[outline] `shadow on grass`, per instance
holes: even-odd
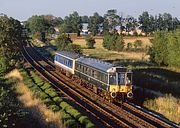
[[[150,68],[137,69],[133,69],[134,76],[133,74],[133,76],[134,84],[140,87],[145,88],[151,89],[155,91],[161,92],[165,94],[165,93],[170,94],[170,93],[174,96],[178,98],[180,98],[180,85],[179,87],[180,81],[180,73],[174,72],[166,69],[158,68],[154,68],[148,67]]]

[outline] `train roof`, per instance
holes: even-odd
[[[81,56],[81,57],[77,59],[77,61],[82,63],[83,64],[87,65],[100,70],[106,72],[107,72],[108,69],[114,66],[111,64],[97,59],[84,57]]]
[[[76,59],[80,57],[79,54],[73,52],[63,51],[58,51],[60,52],[56,52],[56,54],[59,54],[64,56],[65,57],[71,58],[72,59]]]

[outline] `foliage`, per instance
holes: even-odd
[[[34,83],[35,79],[39,81],[42,82],[38,79],[37,79],[38,77],[34,72],[30,72],[30,73],[32,77],[27,77],[34,80],[31,80],[31,82],[33,82],[28,84],[32,84],[35,86],[32,88],[39,88],[38,90],[40,89],[40,91],[38,91],[34,90],[34,94],[39,94],[36,96],[40,96],[40,97],[47,106],[47,107],[56,112],[59,111],[61,114],[65,124],[71,127],[75,127],[80,124],[81,126],[86,127],[86,124],[88,127],[92,127],[94,126],[91,121],[87,118],[82,121],[83,123],[80,122],[79,119],[80,118],[82,117],[81,113],[80,113],[69,104],[66,102],[62,100],[63,99],[58,96],[58,92],[54,89],[55,88],[49,87],[49,83],[45,83],[41,88],[36,84]],[[27,75],[27,74],[23,72],[23,74]]]
[[[62,103],[62,98],[61,98],[57,96],[58,97],[54,97],[53,100],[55,102],[59,104],[61,101]]]
[[[179,109],[180,103],[180,99],[176,98],[171,95],[165,95],[167,96],[157,98],[153,100],[149,100],[145,101],[143,105],[148,108],[152,110],[162,114],[167,118],[172,121],[177,122],[175,123],[180,123],[179,117],[180,113]]]
[[[64,19],[64,28],[66,33],[77,33],[78,37],[80,34],[80,32],[82,28],[81,22],[81,18],[77,12],[76,11],[74,12],[68,16],[67,15]]]
[[[65,50],[66,46],[71,43],[72,43],[72,41],[69,36],[69,35],[62,33],[64,34],[60,34],[55,41],[56,45],[57,46],[59,50]]]
[[[133,46],[132,43],[128,42],[130,43],[127,43],[127,49],[125,50],[130,51],[131,51]]]
[[[118,51],[118,52],[123,50],[124,48],[124,41],[122,36],[117,34],[107,33],[106,33],[103,39],[103,47],[109,50],[111,50]]]
[[[156,63],[160,65],[166,65],[176,67],[180,67],[180,48],[180,37],[179,39],[180,34],[180,30],[175,30],[177,31],[169,32],[157,32],[154,34],[154,38],[155,39],[151,40],[152,44],[152,46],[149,50],[150,59],[151,61]]]
[[[45,83],[42,87],[41,85],[41,89],[45,90],[51,87],[52,86],[48,83]]]
[[[68,44],[66,48],[65,49],[65,50],[79,54],[82,54],[83,52],[81,46],[76,44]]]
[[[168,53],[167,55],[168,59],[167,62],[169,66],[178,67],[180,67],[180,30],[178,30],[174,32],[170,32],[167,37],[168,37],[167,41],[168,39],[167,49]]]
[[[151,61],[153,61],[160,65],[168,64],[167,63],[167,57],[168,53],[167,48],[167,43],[166,32],[158,32],[154,34],[154,39],[151,40],[152,46],[149,52]]]
[[[140,40],[135,40],[134,42],[134,46],[136,49],[141,47],[142,45],[142,41]]]
[[[150,14],[146,11],[147,12],[143,12],[142,15],[139,16],[139,23],[142,24],[142,28],[144,32],[148,34],[149,33],[151,33],[155,31],[169,31],[177,29],[180,24],[180,21],[175,17],[174,19],[171,14],[168,13],[160,14],[157,16],[157,14],[154,18],[152,15],[148,15]]]
[[[21,51],[20,53],[23,43],[26,44],[25,42],[27,41],[27,37],[23,36],[23,28],[19,21],[12,18],[10,18],[6,16],[0,16],[0,67],[2,71],[0,74],[1,74],[7,71],[10,67],[13,68],[22,60]]]
[[[86,40],[86,45],[89,49],[93,49],[94,47],[95,42],[96,43],[94,38],[91,36],[87,36],[85,40]]]
[[[45,32],[48,33],[53,33],[54,31],[53,24],[50,22],[54,19],[53,18],[47,15],[45,17],[44,15],[38,16],[37,15],[30,17],[27,21],[26,26],[30,31],[30,33],[34,35],[34,34],[38,32],[39,33]]]
[[[100,32],[99,29],[101,23],[102,25],[103,21],[103,17],[101,16],[96,12],[95,11],[94,15],[89,17],[89,25],[88,26],[90,33],[91,31],[94,36],[98,34]]]
[[[12,127],[21,126],[19,122],[23,121],[26,125],[28,123],[24,121],[30,119],[32,115],[30,117],[30,113],[27,110],[22,107],[23,106],[19,101],[17,97],[19,96],[15,93],[15,90],[13,86],[10,85],[14,84],[8,79],[0,78],[0,86],[1,84],[0,91],[0,123],[0,127]]]
[[[108,21],[108,26],[109,30],[114,30],[115,28],[119,23],[119,19],[120,19],[118,15],[117,14],[117,10],[115,9],[111,9],[110,11],[109,9],[105,15],[105,19],[109,20]]]

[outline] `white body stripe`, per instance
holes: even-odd
[[[72,73],[73,69],[70,68],[62,64],[57,61],[54,61],[54,63],[60,66],[61,66],[66,69]]]

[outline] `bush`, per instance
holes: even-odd
[[[133,46],[132,43],[128,42],[130,43],[127,43],[127,49],[125,50],[130,51],[131,51]]]
[[[96,126],[92,123],[90,122],[89,121],[85,127],[86,128],[94,128]]]
[[[62,102],[62,98],[58,97],[54,97],[53,100],[55,102],[58,104],[60,104]]]
[[[37,77],[33,77],[33,78],[35,82],[38,86],[42,86],[44,84],[43,80]]]
[[[180,99],[176,98],[171,95],[167,95],[163,97],[159,97],[153,100],[149,100],[145,101],[143,105],[148,108],[159,113],[160,113],[170,120],[177,123],[177,124],[180,123],[179,117],[180,113],[179,109],[180,103]]]
[[[39,95],[41,99],[45,99],[49,97],[48,96],[46,93],[42,92],[41,91]]]
[[[34,92],[38,92],[39,90],[39,88],[35,85],[36,86],[33,86],[29,89]]]
[[[63,109],[66,109],[64,108],[71,106],[69,104],[63,101],[63,102],[60,103],[60,107]]]
[[[142,46],[142,41],[140,40],[135,40],[134,45],[135,50],[136,49],[140,49]]]
[[[88,117],[86,116],[81,116],[78,120],[80,123],[86,125],[88,123],[89,123]]]
[[[85,38],[86,42],[86,46],[90,49],[93,49],[94,47],[95,42],[96,43],[94,38],[91,36],[86,36],[86,40]]]
[[[66,48],[64,49],[71,52],[74,52],[78,54],[82,54],[83,52],[83,51],[80,45],[74,44],[68,44]]]
[[[48,98],[43,99],[43,101],[47,106],[54,105],[54,103],[51,99],[47,97]]]
[[[45,83],[42,87],[41,85],[41,89],[45,90],[46,89],[50,88],[52,86],[48,83]]]
[[[125,44],[122,36],[117,34],[107,33],[104,35],[103,43],[103,47],[106,49],[111,50],[118,51],[118,52],[123,50],[124,48],[124,44]]]
[[[52,97],[58,96],[57,92],[52,88],[48,88],[50,89],[46,89],[45,92],[46,93],[51,97],[54,98]]]
[[[72,108],[70,108],[66,107],[66,112],[73,116],[75,119],[79,119],[81,117],[81,113],[79,113],[76,109]],[[67,108],[68,108],[68,109],[67,110]]]
[[[73,118],[70,116],[71,115],[67,113],[63,110],[61,110],[59,111],[61,116],[62,116],[62,119],[66,121],[66,120],[71,119]]]
[[[56,92],[52,91],[51,91],[47,94],[49,94],[49,96],[53,98],[54,97],[58,96],[58,94]]]
[[[69,127],[67,126],[74,128],[72,127],[76,128],[77,126],[76,120],[72,119],[69,119],[64,122],[65,126],[66,126]]]
[[[60,109],[60,107],[56,105],[50,105],[49,108],[54,111],[59,111]]]

